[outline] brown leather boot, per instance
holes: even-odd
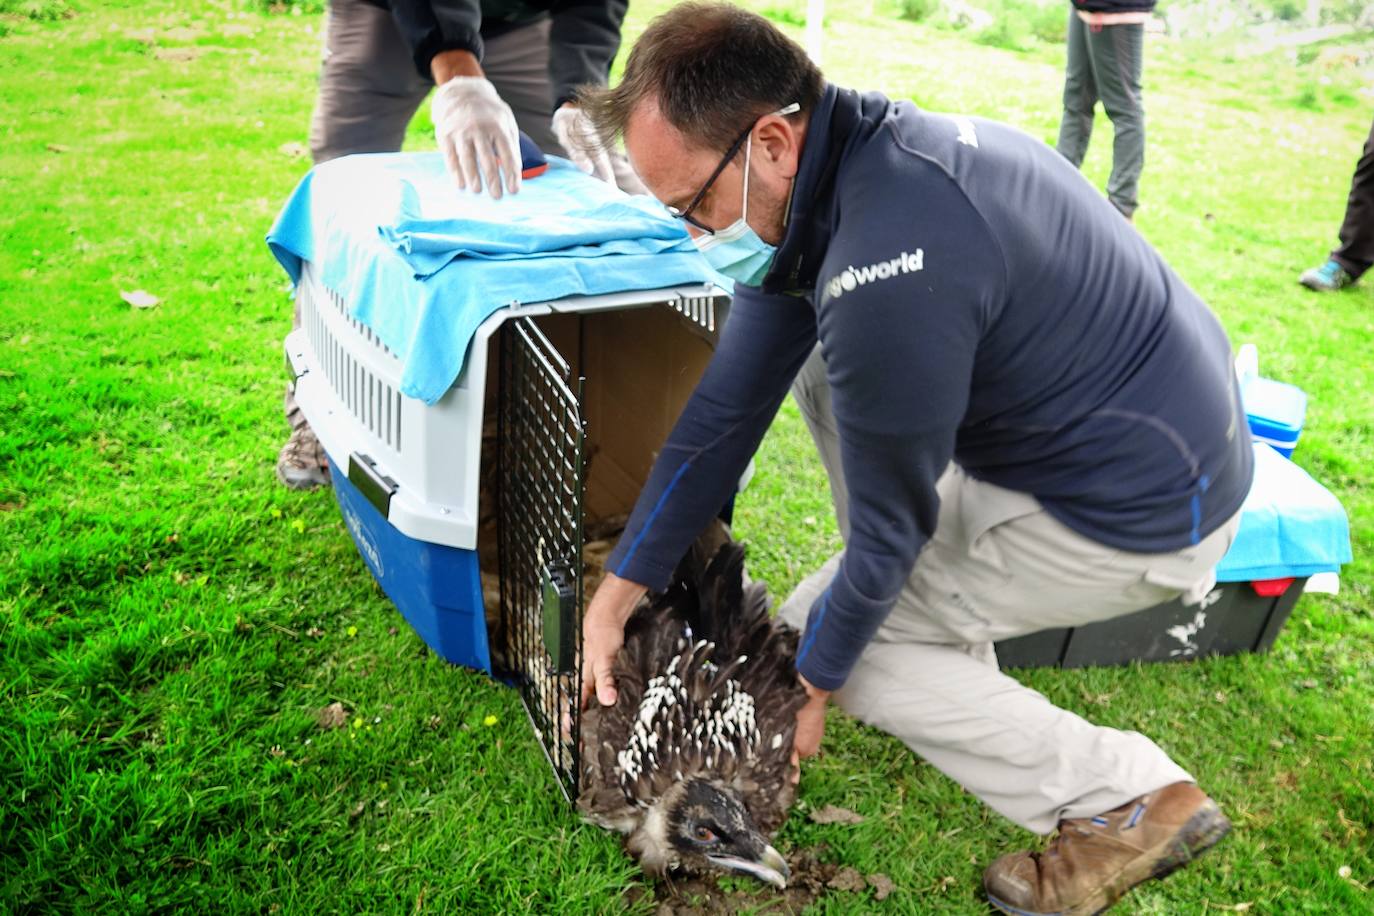
[[[1191,782],[1179,782],[1142,796],[1097,817],[1061,820],[1058,833],[1042,853],[1020,852],[1001,857],[985,870],[984,883],[989,902],[998,910],[1018,916],[1036,916],[1092,914],[1103,912],[1135,885],[1151,878],[1162,878],[1197,857],[1227,834],[1231,825],[1215,803]]]

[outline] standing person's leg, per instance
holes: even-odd
[[[411,54],[388,12],[359,0],[331,0],[326,14],[323,41],[323,56],[316,102],[311,121],[309,142],[313,160],[316,164],[353,153],[399,151],[408,122],[432,86],[415,71]],[[309,489],[329,483],[325,452],[295,401],[293,386],[288,384],[284,399],[284,411],[292,433],[277,455],[276,472],[279,481],[293,489]],[[298,309],[293,317],[293,329],[300,326]]]
[[[564,155],[552,131],[553,90],[549,70],[549,42],[551,23],[545,18],[484,40],[483,70],[501,98],[511,107],[520,130],[530,137],[541,149],[559,155]]]
[[[1129,220],[1138,206],[1138,186],[1145,159],[1145,115],[1142,102],[1141,79],[1143,68],[1144,24],[1121,24],[1101,27],[1098,31],[1086,29],[1087,42],[1099,95],[1104,109],[1114,126],[1113,164],[1107,187],[1108,198]]]
[[[561,156],[567,155],[552,132],[553,90],[549,69],[551,22],[546,18],[505,33],[486,41],[483,68],[499,94],[512,108],[519,126],[542,150]],[[617,185],[628,193],[647,193],[623,154],[612,151],[611,161]]]
[[[1094,110],[1098,96],[1087,46],[1085,25],[1071,6],[1069,13],[1066,72],[1063,94],[1063,112],[1056,150],[1076,167],[1080,167],[1087,151],[1093,126]]]
[[[388,12],[361,0],[331,0],[327,13],[319,88],[310,128],[310,148],[315,164],[353,153],[391,152],[400,150],[407,125],[433,85],[416,71],[410,50]]]
[[[288,438],[279,451],[275,469],[278,481],[290,489],[307,490],[329,484],[328,462],[324,449],[305,417],[294,396],[294,382],[288,382],[284,391],[283,411],[290,429]],[[293,312],[293,331],[301,326],[298,303]]]
[[[1374,264],[1374,125],[1365,143],[1362,155],[1354,172],[1344,220],[1339,235],[1341,244],[1330,256],[1356,280]]]

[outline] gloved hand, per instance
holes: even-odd
[[[615,177],[610,156],[586,113],[579,107],[565,104],[554,113],[552,121],[553,132],[570,159],[580,170],[604,181],[615,184]]]
[[[458,76],[442,84],[433,95],[431,111],[438,148],[443,152],[448,170],[460,188],[481,192],[484,180],[491,197],[500,199],[503,187],[512,194],[519,191],[522,171],[518,129],[512,109],[499,96],[490,81],[482,77]]]

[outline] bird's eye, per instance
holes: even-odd
[[[699,842],[706,843],[712,842],[717,838],[715,833],[708,827],[703,825],[699,825],[694,828],[693,835],[695,840]]]

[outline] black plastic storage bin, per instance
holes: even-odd
[[[1306,583],[1306,577],[1289,580],[1219,583],[1200,605],[1184,606],[1178,599],[1117,618],[1076,628],[1049,630],[995,643],[1000,668],[1056,666],[1066,668],[1124,664],[1134,661],[1179,661],[1205,656],[1268,651],[1289,616]]]

